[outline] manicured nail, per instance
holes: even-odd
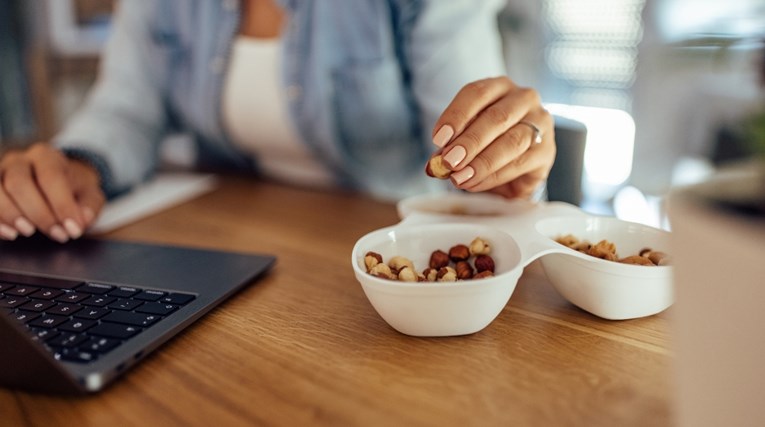
[[[15,220],[14,225],[17,230],[22,234],[27,237],[32,236],[35,232],[35,228],[26,218],[20,217]]]
[[[453,136],[454,132],[453,128],[449,125],[443,125],[438,131],[433,138],[433,142],[436,146],[441,147],[445,146],[449,142]]]
[[[0,236],[5,239],[8,240],[15,240],[18,236],[18,231],[15,229],[11,227],[4,224],[0,224]]]
[[[86,224],[91,224],[89,223],[93,220],[95,215],[92,209],[88,207],[83,207],[81,211],[82,214]]]
[[[65,230],[59,225],[55,225],[50,229],[49,233],[50,237],[59,242],[60,243],[66,243],[69,239],[69,238]]]
[[[66,231],[72,239],[78,239],[82,234],[82,229],[74,220],[70,219],[66,219],[63,224]]]
[[[450,176],[451,180],[453,181],[455,185],[459,185],[463,183],[473,177],[475,173],[474,169],[470,165],[461,170],[453,173]]]
[[[458,145],[449,151],[443,158],[450,166],[453,170],[458,164],[464,160],[467,154],[466,149],[463,147]]]

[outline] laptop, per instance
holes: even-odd
[[[277,259],[268,254],[249,254],[90,238],[85,238],[62,245],[39,236],[12,242],[0,242],[0,387],[55,394],[88,394],[102,390],[156,349],[189,326],[199,318],[268,271]]]

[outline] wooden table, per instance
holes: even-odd
[[[356,240],[369,231],[398,222],[395,206],[350,194],[314,192],[227,177],[216,191],[108,234],[109,238],[276,254],[279,262],[269,274],[229,300],[145,360],[110,388],[90,398],[64,398],[0,390],[0,426],[45,426],[237,426],[241,425],[488,426],[633,426],[664,426],[672,424],[671,355],[669,349],[667,313],[629,321],[606,321],[572,306],[551,287],[537,262],[528,266],[504,311],[486,329],[469,336],[442,338],[414,338],[397,333],[376,314],[354,277],[349,256]]]

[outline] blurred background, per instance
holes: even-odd
[[[668,228],[663,203],[670,188],[700,180],[721,164],[754,155],[736,136],[736,123],[764,108],[765,96],[759,77],[765,68],[765,0],[509,0],[499,18],[509,76],[521,84],[538,88],[548,109],[557,116],[583,122],[587,131],[580,205],[587,211],[616,215],[622,218]],[[8,147],[51,138],[82,103],[88,88],[92,85],[116,0],[0,0],[0,146]]]

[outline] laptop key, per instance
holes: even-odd
[[[37,299],[51,300],[65,293],[61,290],[45,289],[41,289],[31,295],[30,294],[30,298]]]
[[[90,298],[81,302],[84,305],[102,307],[107,305],[111,303],[116,300],[116,298],[107,296],[95,296],[95,295]]]
[[[78,311],[73,317],[87,319],[96,320],[111,312],[111,311],[105,308],[89,307],[84,310]]]
[[[58,330],[69,332],[82,332],[94,326],[97,322],[93,320],[81,319],[74,319],[69,321],[58,326]]]
[[[121,287],[111,291],[107,295],[119,298],[129,298],[138,293],[139,291],[138,289],[129,287]]]
[[[73,314],[83,309],[84,307],[74,304],[61,303],[47,310],[46,309],[46,313],[51,314],[68,316]]]
[[[144,303],[143,301],[127,299],[120,299],[110,304],[109,303],[109,308],[120,310],[124,310],[128,311],[133,310],[137,307]]]
[[[88,331],[91,335],[103,336],[111,338],[126,339],[138,334],[142,329],[135,326],[125,325],[114,323],[104,322],[92,328]]]
[[[4,292],[14,287],[15,287],[15,285],[10,283],[4,282],[0,282],[0,292]]]
[[[99,353],[84,351],[80,349],[67,348],[63,348],[56,351],[55,355],[56,359],[72,362],[79,363],[89,363],[97,359]]]
[[[132,298],[145,301],[156,301],[163,297],[165,293],[161,291],[151,290],[145,290]]]
[[[60,332],[53,329],[33,328],[31,329],[35,334],[32,339],[36,340],[45,341],[51,339],[56,336],[60,335]]]
[[[190,294],[172,293],[160,299],[159,303],[160,302],[168,304],[184,305],[191,301],[191,300],[195,299],[195,296]]]
[[[91,337],[87,342],[81,344],[79,348],[83,351],[103,353],[110,351],[118,346],[122,342],[119,340],[111,338],[99,337]]]
[[[18,306],[26,303],[30,301],[28,298],[12,296],[4,299],[0,300],[0,307],[9,308],[14,308]]]
[[[103,321],[146,327],[152,325],[162,318],[161,316],[153,314],[144,314],[119,311],[115,311],[102,318]]]
[[[20,310],[13,313],[13,317],[19,322],[26,323],[35,319],[41,316],[42,314],[38,312],[30,311],[24,311]]]
[[[34,327],[49,328],[53,328],[66,321],[69,318],[64,316],[50,315],[46,315],[36,319],[29,323],[30,326]]]
[[[46,310],[56,304],[55,302],[42,300],[33,300],[17,308],[30,311],[41,312]]]
[[[77,292],[83,292],[96,295],[102,295],[108,292],[114,288],[110,285],[101,284],[97,283],[85,283],[85,284],[77,288]]]
[[[176,310],[178,306],[170,304],[165,304],[154,302],[150,302],[138,307],[135,311],[137,312],[153,314],[164,315],[171,313]]]
[[[61,297],[56,298],[56,301],[72,303],[76,303],[91,297],[90,294],[75,292],[68,292]]]
[[[87,341],[88,337],[84,334],[72,333],[66,333],[49,339],[44,342],[51,347],[59,348],[57,347],[72,348],[77,347],[78,345]]]
[[[39,290],[39,288],[25,285],[21,285],[9,290],[4,292],[6,295],[13,296],[27,296],[32,294]]]

